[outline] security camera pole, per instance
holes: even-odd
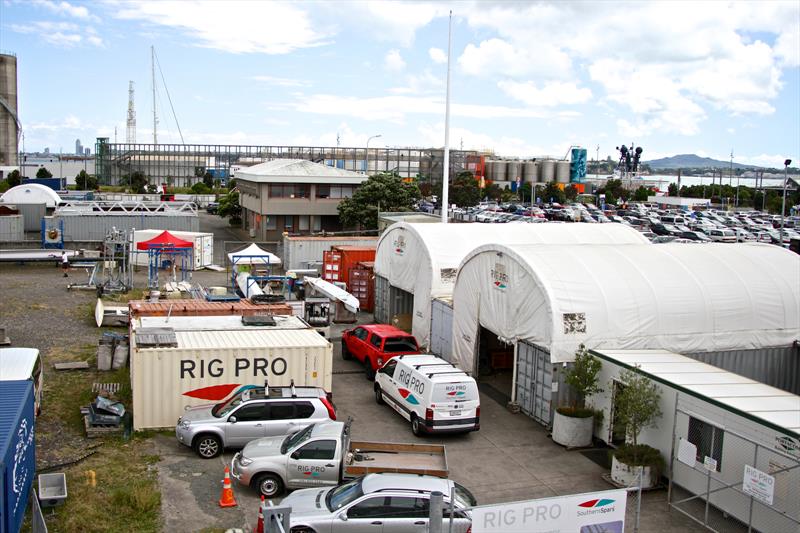
[[[792,163],[791,159],[786,159],[784,163],[785,167],[785,171],[783,187],[782,203],[781,216],[781,221],[780,240],[779,244],[783,247],[784,223],[785,213],[786,195],[788,176],[788,166]]]

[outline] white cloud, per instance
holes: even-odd
[[[388,52],[385,56],[384,61],[384,67],[391,71],[398,72],[402,70],[406,67],[406,63],[398,50],[394,49]]]
[[[463,53],[458,59],[458,64],[465,73],[472,75],[486,77],[501,75],[513,78],[527,76],[533,76],[549,79],[560,79],[569,75],[571,68],[571,59],[566,53],[551,45],[546,45],[543,49],[534,50],[516,46],[502,39],[492,38],[482,42],[477,46],[468,43]]]
[[[13,31],[24,34],[35,34],[44,41],[55,46],[67,48],[79,45],[84,42],[97,47],[103,46],[103,42],[94,29],[90,27],[82,27],[76,24],[67,22],[36,21],[28,24],[13,24],[10,26]]]
[[[405,47],[410,46],[414,41],[415,35],[417,30],[428,25],[436,17],[446,16],[448,12],[448,7],[440,3],[422,2],[413,1],[409,2],[388,0],[366,2],[332,3],[333,7],[339,9],[343,4],[349,8],[346,16],[351,17],[360,26],[358,31],[366,31],[376,38],[383,41],[396,42]]]
[[[517,82],[508,80],[498,81],[498,87],[504,92],[515,99],[533,107],[553,107],[563,105],[572,105],[588,102],[592,96],[591,90],[587,88],[579,88],[575,82],[552,82],[544,84],[540,90],[533,81],[523,82]]]
[[[441,94],[445,87],[444,80],[437,77],[428,69],[426,69],[420,74],[410,74],[403,77],[409,83],[403,87],[397,87],[389,89],[389,92],[396,94],[419,94],[434,93]]]
[[[430,59],[435,63],[442,64],[447,63],[447,55],[445,51],[439,48],[433,47],[428,50]]]
[[[66,1],[56,2],[49,0],[36,0],[34,4],[45,8],[55,14],[81,19],[86,20],[99,21],[100,19],[96,16],[90,13],[88,9],[84,6],[79,6],[73,5]]]
[[[295,50],[328,44],[329,34],[313,27],[308,13],[293,3],[276,1],[266,2],[232,1],[227,2],[187,1],[158,1],[148,0],[140,2],[126,2],[117,14],[118,18],[129,20],[142,20],[151,24],[175,28],[183,31],[188,39],[195,41],[199,46],[235,53],[287,54]]]
[[[311,85],[310,81],[305,80],[288,78],[284,78],[265,75],[250,76],[250,80],[258,81],[270,85],[285,87],[307,87]]]

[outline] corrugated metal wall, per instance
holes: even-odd
[[[389,285],[389,320],[396,315],[406,314],[409,315],[413,315],[413,294],[393,286]]]
[[[199,232],[199,218],[193,214],[167,215],[155,215],[142,213],[134,215],[55,215],[50,218],[53,226],[57,226],[59,220],[64,220],[64,242],[76,241],[80,242],[93,241],[101,241],[113,227],[119,230],[129,231],[133,229],[151,229]]]
[[[375,286],[374,319],[376,323],[389,323],[389,289],[390,285],[387,279],[379,275],[375,275]]]
[[[516,402],[520,405],[521,411],[541,424],[548,426],[551,422],[552,387],[553,365],[550,361],[549,351],[524,341],[520,341],[517,346],[517,363]]]
[[[13,242],[25,240],[24,227],[24,220],[22,215],[9,215],[0,217],[0,242]]]
[[[687,354],[686,355],[695,359],[787,391],[800,396],[800,350],[796,347],[791,347],[781,348],[769,348],[753,350],[741,350]]]
[[[438,299],[433,299],[431,306],[431,323],[430,352],[440,356],[448,362],[452,362],[452,342],[453,320],[453,312],[452,303]]]
[[[13,204],[14,206],[24,218],[24,231],[41,231],[41,220],[46,214],[46,204]]]
[[[283,240],[282,259],[287,270],[307,268],[307,262],[323,262],[323,251],[330,250],[331,246],[343,245],[366,246],[373,244],[377,244],[377,237],[366,237],[294,238],[285,237]]]

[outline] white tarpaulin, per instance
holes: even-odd
[[[577,246],[485,245],[474,250],[462,263],[453,296],[454,319],[453,334],[454,365],[473,371],[475,344],[480,325],[495,333],[502,340],[513,343],[525,339],[550,351],[552,363],[571,361],[580,343],[595,349],[662,349],[683,353],[790,346],[800,335],[800,256],[776,246],[763,244],[663,244],[648,246],[581,245]]]
[[[305,277],[303,282],[312,287],[318,292],[331,299],[342,303],[346,309],[354,313],[358,312],[360,303],[357,298],[343,289],[329,282],[319,278]]]
[[[417,224],[400,222],[389,227],[380,238],[376,253],[374,273],[389,280],[389,284],[414,295],[412,331],[421,346],[428,346],[430,338],[430,309],[433,298],[452,295],[458,267],[466,255],[478,246],[490,243],[578,244],[587,243],[628,244],[651,244],[642,234],[631,228],[620,224],[454,224],[439,224],[433,223]]]
[[[236,282],[242,294],[246,298],[250,298],[256,296],[260,296],[264,295],[264,292],[259,285],[256,279],[251,280],[251,276],[249,272],[240,272],[236,277]]]
[[[244,249],[229,253],[228,256],[229,261],[234,265],[281,265],[281,259],[276,255],[262,249],[254,243]]]

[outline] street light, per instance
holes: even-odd
[[[792,163],[791,159],[786,159],[784,163],[785,167],[785,171],[783,187],[782,203],[781,218],[780,243],[779,244],[783,247],[784,222],[787,184],[788,176],[788,166]]]
[[[366,146],[365,167],[365,172],[368,176],[369,174],[369,170],[368,166],[369,160],[369,144],[372,139],[379,138],[383,136],[381,134],[377,134],[372,136],[367,139]]]

